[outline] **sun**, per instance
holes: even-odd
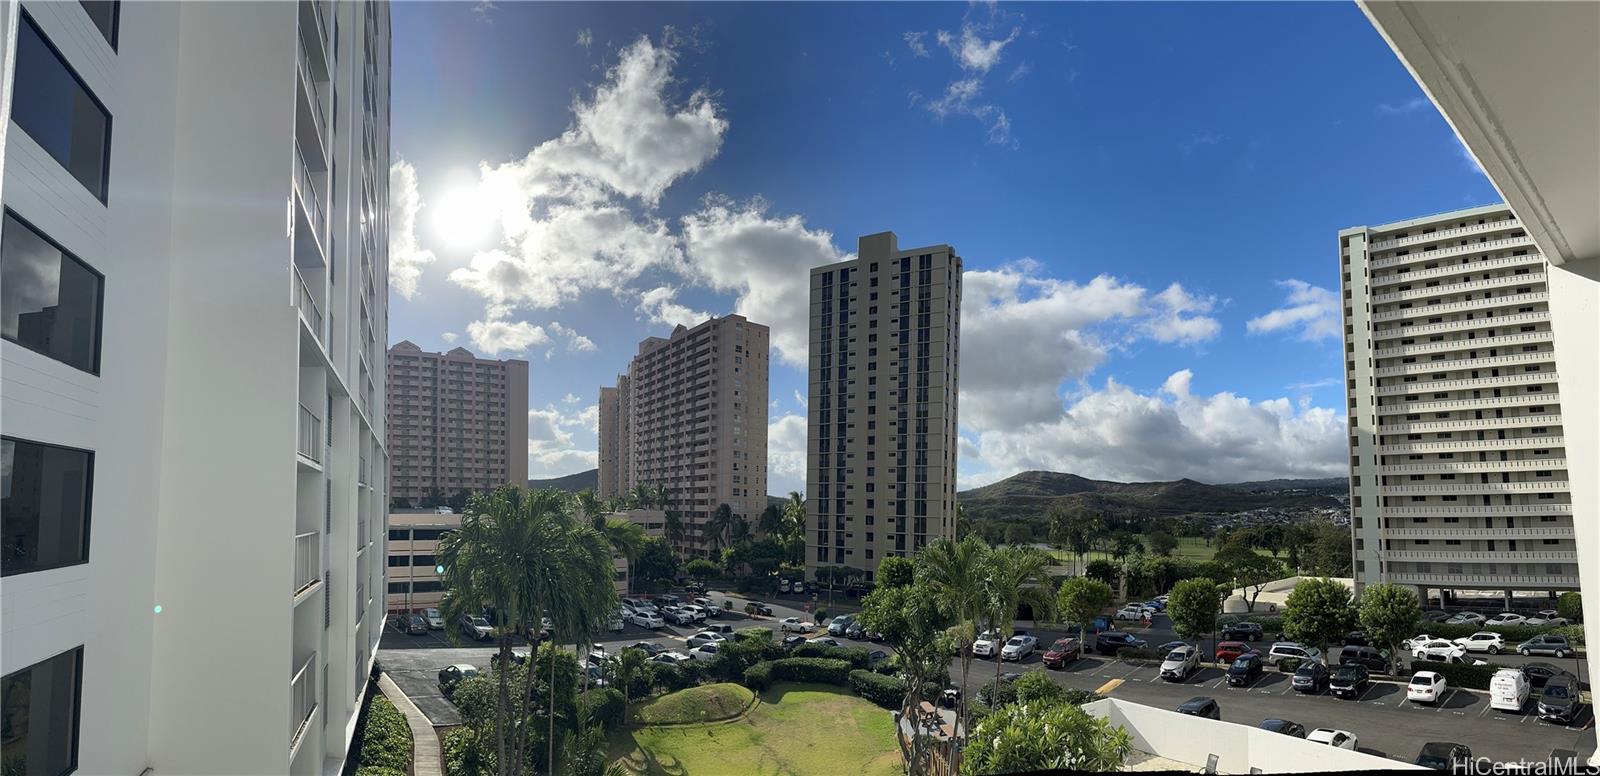
[[[431,208],[433,229],[438,238],[451,247],[465,249],[480,247],[488,241],[494,228],[496,213],[491,201],[483,194],[477,185],[463,185],[446,191]]]

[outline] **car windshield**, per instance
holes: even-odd
[[[1568,694],[1567,689],[1563,686],[1559,684],[1549,684],[1545,686],[1543,697],[1547,699],[1554,698],[1567,698]]]
[[[1247,669],[1253,660],[1254,656],[1250,655],[1246,655],[1236,658],[1232,664],[1232,668]]]
[[[475,617],[470,620],[472,625],[477,626],[487,626],[488,624],[487,619],[480,617]]]
[[[1187,659],[1187,651],[1180,649],[1175,649],[1167,655],[1167,660],[1172,661],[1179,661]]]
[[[1319,668],[1320,664],[1312,663],[1299,667],[1296,673],[1301,676],[1310,676],[1316,673],[1317,668]]]
[[[1019,646],[1023,645],[1026,641],[1025,637],[1019,637],[1021,636],[1012,638],[1006,643],[1010,646]]]
[[[1073,642],[1069,640],[1064,639],[1056,641],[1052,645],[1052,650],[1059,651],[1065,651],[1071,649],[1073,645]]]

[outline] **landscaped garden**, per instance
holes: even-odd
[[[708,717],[749,704],[750,690],[731,684],[708,685],[665,695],[639,707],[633,716],[637,723],[611,733],[609,756],[632,774],[752,775],[767,774],[899,774],[902,770],[891,713],[839,687],[821,684],[779,683],[764,691],[745,712],[722,722],[693,723],[702,710]]]

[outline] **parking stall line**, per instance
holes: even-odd
[[[1439,699],[1435,702],[1436,709],[1435,710],[1436,713],[1444,710],[1449,699],[1455,696],[1458,691],[1454,689],[1449,689],[1446,696]]]
[[[1484,708],[1478,715],[1480,718],[1487,714],[1491,707],[1487,704],[1485,704]]]
[[[1356,700],[1359,702],[1364,701],[1367,696],[1374,690],[1377,688],[1377,685],[1369,683],[1367,688]]]

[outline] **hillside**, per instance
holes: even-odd
[[[1072,474],[1029,470],[989,485],[958,493],[958,499],[968,519],[1011,518],[1026,520],[1041,519],[1051,506],[1059,505],[1068,509],[1122,517],[1174,516],[1195,513],[1233,512],[1262,508],[1338,507],[1338,502],[1326,496],[1309,493],[1263,493],[1227,486],[1210,485],[1187,479],[1163,482],[1126,483],[1092,480]]]
[[[586,489],[597,487],[598,477],[598,469],[592,469],[585,471],[560,477],[545,479],[530,479],[527,485],[531,489],[551,488],[574,493]]]
[[[1319,495],[1335,496],[1348,494],[1349,482],[1347,477],[1335,477],[1318,479],[1278,479],[1222,484],[1221,487],[1239,491],[1257,493],[1283,493],[1293,491],[1304,491]]]

